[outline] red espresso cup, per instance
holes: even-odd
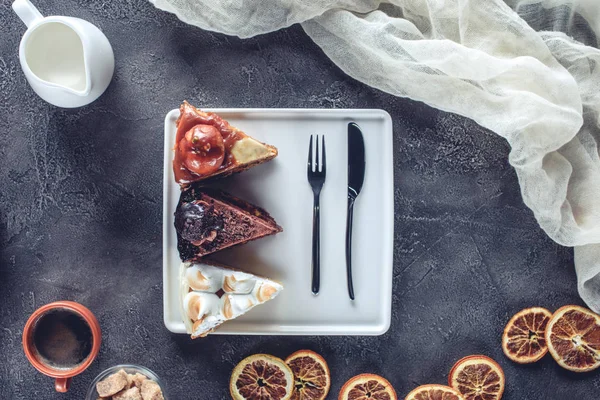
[[[57,301],[43,306],[36,310],[29,318],[24,327],[22,342],[25,354],[29,361],[39,372],[55,379],[55,391],[64,393],[68,391],[72,378],[87,369],[97,356],[100,350],[101,336],[100,324],[89,309],[78,303],[70,301]]]

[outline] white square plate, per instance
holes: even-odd
[[[219,334],[334,335],[381,335],[389,329],[391,318],[393,260],[393,174],[392,123],[389,114],[381,110],[269,109],[212,109],[232,124],[258,140],[276,146],[280,153],[274,160],[223,180],[218,185],[227,191],[267,210],[284,229],[282,233],[218,252],[208,257],[228,265],[277,280],[285,286],[277,298],[253,309],[246,315],[226,323],[215,332]],[[167,328],[174,333],[186,333],[178,305],[179,272],[180,262],[173,223],[180,190],[173,177],[172,162],[176,123],[179,113],[177,109],[168,113],[165,120],[164,166],[163,254],[164,302],[164,321]],[[353,227],[353,270],[356,300],[350,301],[347,291],[345,265],[345,239],[347,192],[347,123],[355,121],[363,132],[366,151],[366,169],[364,185],[355,205]],[[327,178],[321,194],[321,286],[319,295],[314,296],[311,291],[312,220],[313,196],[307,178],[307,161],[309,138],[311,134],[325,135],[327,158]]]

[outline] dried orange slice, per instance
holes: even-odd
[[[294,380],[293,373],[283,360],[276,357],[264,354],[256,354],[241,361],[233,370],[230,380],[230,394],[234,400],[289,400],[292,396]]]
[[[406,396],[405,400],[465,400],[461,393],[454,389],[450,387],[442,385],[434,384],[426,384],[418,387],[412,391]]]
[[[362,374],[354,377],[347,381],[342,388],[337,400],[397,400],[397,396],[395,391],[391,384],[383,377],[373,374]]]
[[[322,356],[310,350],[300,350],[289,356],[285,361],[292,371],[295,379],[294,388],[291,400],[324,400],[329,392],[331,381],[329,368]]]
[[[585,308],[578,306],[568,305],[557,310],[551,318],[546,329],[546,339],[550,353],[560,366],[573,372],[587,372],[600,367],[600,316]]]
[[[548,350],[545,335],[546,327],[552,315],[547,309],[539,307],[531,307],[523,310],[513,316],[506,326],[502,338],[502,347],[506,356],[513,361],[523,364],[536,362],[544,356]]]
[[[505,383],[505,376],[501,367],[491,358],[481,355],[472,355],[460,359],[451,369],[448,380],[450,386],[459,391],[463,396],[465,400],[500,400],[504,391]]]

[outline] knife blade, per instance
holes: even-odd
[[[366,164],[365,159],[365,151],[363,134],[359,126],[355,122],[348,123],[348,190],[347,213],[346,242],[346,255],[347,283],[349,296],[351,300],[355,299],[352,275],[352,228],[354,204],[361,191],[364,181],[365,168]]]

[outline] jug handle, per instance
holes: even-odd
[[[35,22],[43,18],[43,16],[35,6],[28,0],[15,0],[12,4],[12,8],[19,17],[25,24],[28,28]]]

